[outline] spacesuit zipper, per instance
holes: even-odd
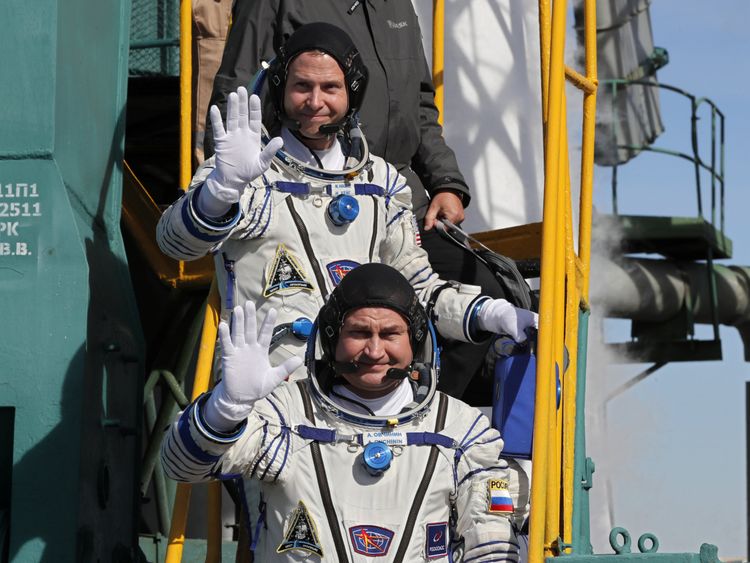
[[[394,558],[394,563],[402,563],[407,549],[409,545],[418,514],[422,506],[427,489],[434,473],[439,453],[437,446],[431,446],[429,456],[422,479],[415,495],[406,523],[398,549]],[[447,412],[448,400],[444,394],[440,393],[439,403],[434,432],[438,433],[443,430]]]
[[[373,204],[373,233],[370,245],[369,252],[369,261],[373,262],[374,247],[376,242],[378,229],[378,218],[377,201],[375,197],[371,195],[371,199]]]
[[[293,198],[290,196],[285,199],[291,215],[299,233],[301,240],[316,279],[322,298],[325,299],[327,295],[327,286],[311,244],[308,231],[302,219],[297,212],[292,201]]]
[[[345,563],[349,561],[346,548],[341,533],[335,508],[332,501],[330,488],[320,450],[320,444],[316,441],[310,442],[310,449],[314,468],[320,494],[333,542],[335,546],[339,563]],[[311,423],[315,423],[311,400],[307,388],[308,383],[304,378],[297,381],[304,408],[305,415]]]

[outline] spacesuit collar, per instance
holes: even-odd
[[[316,323],[309,338],[306,353],[306,363],[309,375],[308,382],[311,396],[323,410],[333,415],[336,419],[371,428],[393,427],[404,424],[427,415],[436,393],[440,367],[435,332],[432,323],[428,323],[428,337],[424,344],[426,351],[419,356],[424,361],[415,361],[413,365],[415,376],[411,382],[415,388],[413,401],[402,408],[398,414],[384,416],[362,414],[361,410],[352,408],[348,405],[335,402],[329,395],[335,381],[328,361],[320,358],[320,341]]]
[[[360,396],[350,386],[343,384],[335,384],[329,397],[333,402],[341,406],[347,406],[355,410],[362,407],[362,414],[373,414],[377,416],[395,416],[414,400],[414,391],[408,379],[403,379],[400,384],[383,396],[375,398],[364,398]]]
[[[278,166],[294,177],[331,182],[345,182],[353,180],[371,168],[374,162],[370,159],[369,146],[359,126],[350,129],[348,138],[338,138],[335,144],[344,156],[344,169],[331,169],[321,168],[318,163],[312,164],[308,162],[311,156],[310,150],[291,134],[289,134],[291,146],[304,147],[305,153],[286,147],[286,137],[284,147],[275,154],[274,161]],[[270,140],[267,132],[264,127],[261,134],[262,143],[264,147]],[[301,159],[294,154],[299,154],[305,158]]]

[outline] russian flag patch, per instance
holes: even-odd
[[[488,512],[499,513],[509,513],[513,512],[513,502],[509,490],[508,481],[501,479],[487,479],[488,495]]]

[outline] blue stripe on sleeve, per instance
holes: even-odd
[[[239,210],[237,216],[233,222],[227,225],[218,224],[214,225],[217,229],[222,228],[226,229],[221,234],[215,235],[209,235],[200,230],[196,227],[196,223],[200,221],[204,222],[209,227],[213,227],[210,220],[207,220],[196,215],[195,217],[190,214],[193,209],[190,199],[190,194],[183,199],[180,210],[182,220],[185,227],[191,235],[198,239],[208,242],[219,242],[227,237],[229,230],[233,225],[232,223],[236,223],[239,217]]]
[[[190,432],[191,421],[194,407],[193,405],[185,411],[178,421],[178,432],[182,442],[186,449],[189,455],[198,461],[206,463],[212,463],[220,459],[221,456],[212,455],[204,451],[194,440]]]

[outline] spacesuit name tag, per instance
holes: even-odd
[[[377,432],[367,432],[362,434],[363,444],[364,446],[372,442],[382,442],[390,446],[399,445],[407,446],[407,438],[405,433],[401,432],[388,432],[381,431]]]
[[[333,197],[340,195],[349,195],[353,196],[356,195],[356,189],[354,184],[348,183],[332,183],[327,186],[328,193]]]

